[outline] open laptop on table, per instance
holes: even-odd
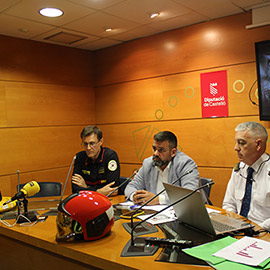
[[[180,221],[195,228],[214,236],[222,234],[240,230],[253,228],[254,226],[248,223],[230,217],[215,213],[208,214],[207,210],[201,196],[200,192],[195,192],[194,194],[173,206],[176,215]],[[192,192],[192,190],[172,185],[167,183],[163,183],[171,203],[175,202],[181,198]]]

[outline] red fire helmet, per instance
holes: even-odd
[[[72,194],[59,203],[59,207],[58,205],[57,228],[56,241],[73,241],[77,239],[91,240],[95,240],[101,238],[109,233],[114,223],[114,215],[113,208],[111,203],[106,196],[97,192],[91,191],[81,191],[78,193]]]

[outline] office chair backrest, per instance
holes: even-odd
[[[62,183],[60,182],[38,182],[38,183],[40,187],[40,191],[34,195],[33,196],[29,196],[29,198],[38,197],[45,197],[56,196],[60,196],[61,194],[62,187]],[[21,190],[25,184],[26,183],[18,185],[20,190]]]
[[[127,183],[120,187],[118,191],[119,196],[120,195],[124,195],[124,191],[126,187],[129,182],[127,182]],[[120,177],[119,181],[119,185],[121,185],[124,181],[128,179],[128,177]]]
[[[210,197],[211,187],[213,186],[208,186],[210,187],[206,187],[202,190],[204,190],[205,194],[207,197],[208,203],[209,205],[213,205],[209,198]],[[212,179],[203,177],[200,177],[201,185],[204,185],[208,183],[213,181]]]

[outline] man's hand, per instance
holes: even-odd
[[[86,183],[82,176],[78,174],[74,174],[71,179],[72,181],[72,183],[84,188],[88,188],[87,187]]]
[[[142,205],[143,204],[147,201],[154,197],[156,195],[148,191],[144,190],[137,190],[134,194],[133,199],[133,203],[136,204]],[[156,198],[148,204],[146,205],[155,205],[159,204],[159,199],[158,197]]]
[[[107,195],[115,189],[115,188],[110,187],[113,186],[115,182],[112,182],[108,184],[102,188],[97,190],[97,192],[98,192],[104,195]],[[116,195],[118,194],[118,190],[115,191],[115,192],[110,195],[112,196]]]

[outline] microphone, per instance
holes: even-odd
[[[130,226],[132,229],[134,225],[133,218],[137,212],[150,202],[152,201],[159,196],[159,195],[165,191],[165,188],[164,188],[153,197],[149,200],[147,201],[134,211],[131,217],[131,221]],[[171,183],[173,185],[180,180],[185,176],[191,173],[192,173],[195,168],[191,169],[187,171]]]
[[[131,176],[124,181],[117,187],[108,194],[107,197],[108,197],[123,186],[124,185],[132,180],[132,178],[136,175],[138,171],[136,169]]]
[[[178,203],[179,203],[192,195],[199,190],[204,188],[209,187],[215,183],[213,181],[201,186],[189,193],[183,197],[170,204],[161,210],[151,215],[145,219],[137,223],[131,230],[131,236],[130,243],[128,242],[123,251],[121,255],[122,256],[129,256],[128,253],[130,253],[130,256],[134,256],[134,253],[136,253],[138,249],[137,248],[134,241],[134,232],[136,228],[144,222],[154,217],[159,214]],[[158,246],[152,246],[144,249],[145,256],[153,255],[157,250],[158,248]],[[139,242],[138,246],[142,247],[142,244],[143,243]],[[139,240],[143,239],[144,238],[139,238]],[[130,248],[131,250],[127,249]],[[142,252],[140,251],[139,251],[140,253]]]
[[[247,177],[243,176],[240,172],[240,176],[245,179],[248,180]],[[256,182],[254,178],[253,180],[253,176],[251,179],[248,179],[252,182]]]
[[[62,193],[60,198],[60,202],[62,201],[63,197],[66,187],[68,181],[71,171],[71,170],[76,158],[76,154],[73,158],[70,166],[69,169],[65,182],[65,185],[64,185]]]
[[[3,204],[5,205],[13,201],[18,200],[25,197],[29,197],[34,195],[40,191],[40,187],[38,183],[36,181],[32,181],[24,185],[22,189],[10,199]]]

